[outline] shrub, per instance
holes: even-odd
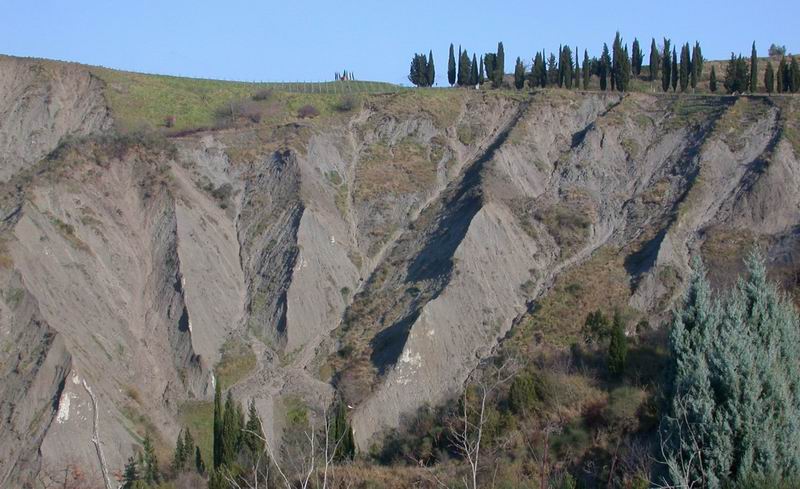
[[[522,414],[529,413],[536,405],[541,400],[537,390],[536,380],[532,374],[528,373],[522,373],[514,378],[509,391],[509,405],[512,411],[516,414]]]
[[[234,125],[240,119],[246,119],[253,123],[259,123],[262,118],[262,109],[259,104],[248,100],[241,101],[232,101],[217,109],[214,116],[217,120],[217,124],[224,127]]]
[[[252,99],[256,101],[265,101],[271,99],[273,92],[271,89],[262,89],[257,91],[252,95]]]
[[[335,107],[337,111],[344,112],[348,112],[354,110],[360,106],[360,99],[356,95],[350,94],[345,94],[340,98]]]
[[[303,105],[298,111],[298,118],[313,118],[319,116],[319,111],[312,105]]]
[[[624,372],[627,360],[627,338],[625,335],[624,324],[618,311],[614,317],[614,322],[611,333],[611,338],[608,351],[608,368],[610,373],[615,376],[621,376]]]
[[[169,115],[165,117],[164,122],[164,126],[168,128],[172,128],[175,124],[176,118],[174,115]]]

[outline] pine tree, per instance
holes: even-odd
[[[121,489],[134,489],[135,485],[140,479],[137,463],[134,457],[129,457],[124,469]]]
[[[671,61],[670,44],[670,40],[664,38],[663,52],[661,57],[662,63],[662,89],[664,92],[668,92],[670,87],[672,64]]]
[[[631,58],[632,72],[634,76],[638,77],[640,75],[643,59],[643,54],[641,50],[639,42],[637,38],[635,38],[632,45]]]
[[[690,62],[689,53],[689,46],[687,42],[682,48],[680,56],[679,79],[681,92],[685,92],[689,85]]]
[[[482,55],[480,58],[479,67],[478,84],[483,85],[485,81],[485,77],[484,72],[485,69],[484,64],[484,58]]]
[[[427,62],[427,82],[426,86],[430,87],[434,85],[435,81],[435,73],[434,60],[432,50],[430,50]]]
[[[583,90],[587,90],[589,86],[591,73],[590,64],[587,50],[585,50],[584,55],[582,77],[583,75]]]
[[[603,92],[607,89],[607,85],[609,72],[611,68],[611,60],[607,44],[604,43],[603,48],[602,54],[600,60],[599,70],[600,84],[600,88]]]
[[[213,466],[216,470],[222,464],[223,450],[223,446],[224,442],[223,437],[223,414],[221,404],[221,389],[219,380],[216,381],[215,388],[214,408],[213,427]]]
[[[758,61],[756,47],[754,41],[752,45],[750,64],[750,68],[749,91],[753,93],[757,92],[758,86]]]
[[[717,79],[716,75],[715,66],[712,65],[709,82],[709,89],[712,93],[717,91]]]
[[[515,83],[515,87],[518,91],[523,88],[525,83],[525,69],[520,57],[516,58],[514,77]]]
[[[143,469],[142,480],[151,485],[157,484],[161,482],[160,472],[158,466],[158,461],[149,431],[147,432],[143,441]]]
[[[555,56],[552,52],[548,58],[547,69],[547,85],[558,85],[558,64]]]
[[[448,68],[448,81],[451,87],[455,84],[456,80],[456,63],[453,44],[451,43],[449,51]]]
[[[498,44],[496,61],[495,68],[493,75],[493,86],[498,89],[502,84],[505,71],[504,70],[505,65],[504,62],[504,50],[503,43],[499,42]]]
[[[656,80],[658,78],[661,60],[659,54],[655,39],[653,37],[651,43],[651,48],[649,60],[649,64],[650,78],[651,82]]]
[[[245,427],[243,443],[252,454],[258,454],[262,452],[264,448],[264,442],[261,437],[262,429],[262,424],[255,406],[255,402],[251,400],[248,407],[248,418]]]
[[[608,367],[609,371],[613,376],[617,377],[621,376],[624,372],[627,360],[627,338],[625,334],[625,327],[619,311],[615,311],[608,352]]]
[[[470,71],[471,73],[470,59],[466,50],[462,50],[460,55],[458,67],[457,84],[462,87],[469,85]]]
[[[478,65],[477,58],[474,52],[471,63],[470,80],[470,86],[476,86],[479,82]]]
[[[767,61],[766,69],[765,73],[764,80],[765,89],[768,94],[773,94],[775,86],[774,85],[774,70],[770,61]]]
[[[671,66],[672,64],[671,75],[671,84],[673,92],[677,90],[679,71],[678,61],[676,49],[673,46],[672,55],[672,59]]]

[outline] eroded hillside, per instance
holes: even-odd
[[[50,478],[71,463],[82,467],[99,481],[119,470],[147,430],[165,451],[184,424],[207,422],[215,381],[232,388],[237,399],[254,399],[272,437],[279,439],[288,406],[299,401],[315,411],[325,408],[337,391],[350,404],[357,443],[365,448],[419,405],[439,403],[457,391],[474,367],[504,341],[543,342],[562,349],[576,336],[587,312],[623,303],[632,315],[657,323],[683,288],[692,255],[719,265],[718,284],[733,279],[739,259],[755,242],[763,245],[776,277],[795,288],[800,235],[800,101],[790,97],[733,97],[544,91],[529,94],[459,90],[411,90],[365,97],[356,106],[337,110],[335,96],[273,95],[259,105],[265,117],[206,128],[212,105],[191,113],[197,127],[179,133],[156,127],[168,113],[157,112],[160,101],[143,98],[133,78],[104,70],[1,58],[0,71],[3,201],[0,321],[0,411],[5,435],[0,440],[0,484]],[[295,116],[302,103],[316,103],[322,115],[310,120]],[[234,95],[255,93],[257,87],[235,86]],[[208,450],[208,433],[199,433],[201,447]],[[130,130],[149,122],[150,131]],[[203,92],[208,105],[217,96]]]

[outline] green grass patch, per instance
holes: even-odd
[[[179,411],[179,419],[183,428],[190,430],[197,446],[200,448],[203,459],[207,467],[211,467],[213,460],[213,402],[207,401],[187,401],[180,406]]]
[[[232,386],[247,376],[256,366],[256,357],[250,346],[243,341],[238,339],[229,339],[223,345],[221,351],[221,358],[216,366],[215,371],[216,378],[223,390]]]

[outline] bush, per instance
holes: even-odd
[[[536,380],[532,374],[528,373],[522,373],[514,378],[509,391],[509,406],[515,414],[522,414],[529,413],[536,405],[541,400],[537,390]]]
[[[174,115],[169,115],[165,117],[164,122],[164,126],[168,128],[172,128],[175,124],[176,118]]]
[[[319,116],[319,111],[312,105],[305,105],[298,110],[298,118],[313,118]]]
[[[338,102],[335,107],[337,111],[344,112],[348,112],[354,110],[360,106],[360,99],[355,95],[351,94],[347,94],[342,96]]]
[[[245,100],[243,101],[233,101],[217,109],[215,115],[218,125],[225,126],[229,126],[233,125],[240,119],[246,119],[253,123],[259,123],[262,118],[262,109],[260,105],[254,102]]]
[[[265,101],[271,99],[273,92],[271,89],[262,89],[255,92],[252,96],[253,101]]]

